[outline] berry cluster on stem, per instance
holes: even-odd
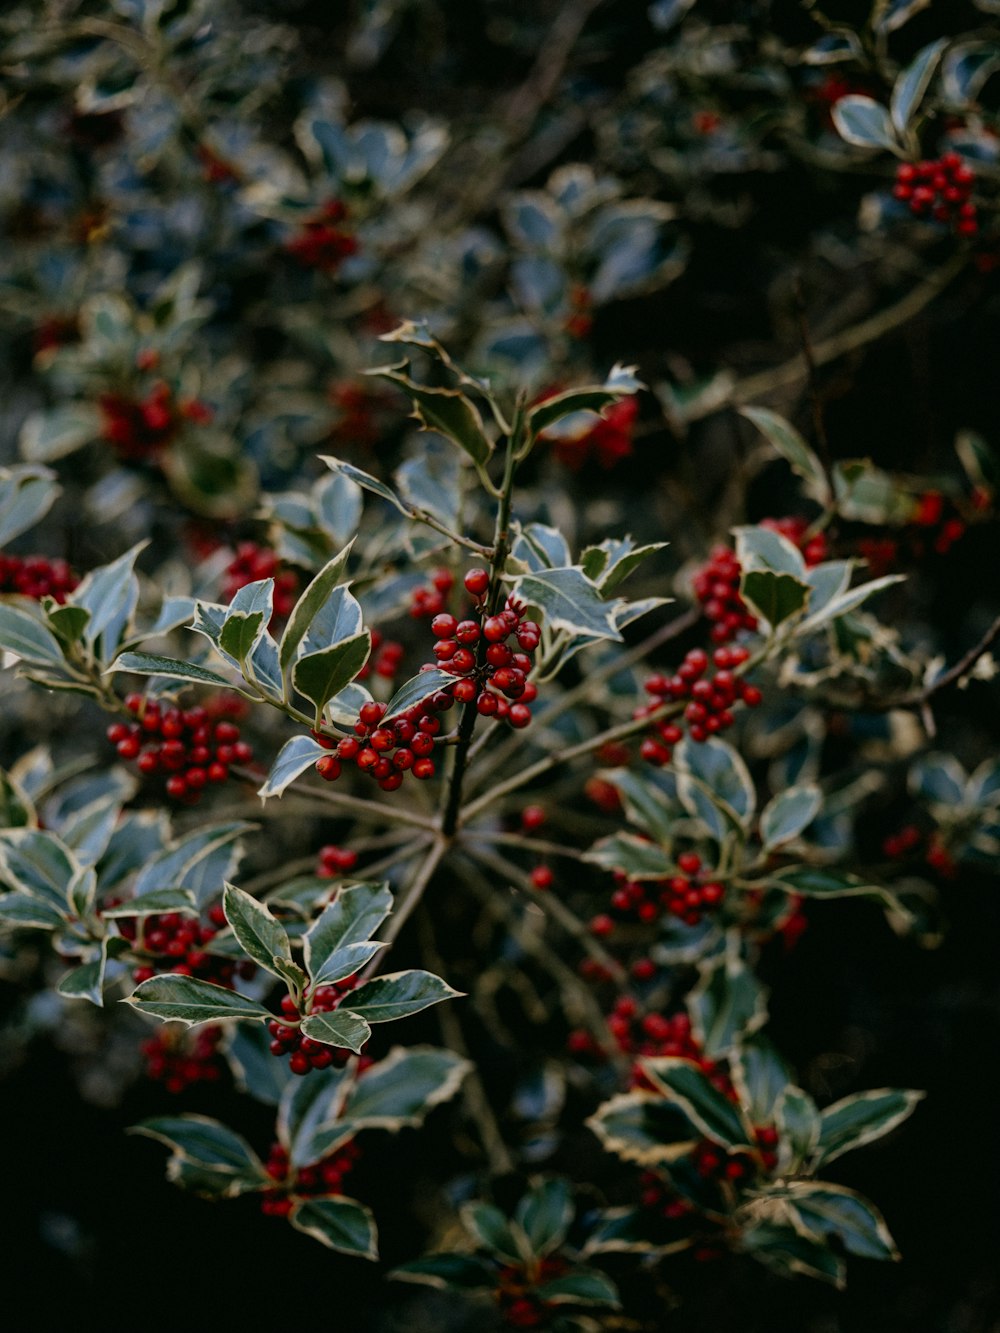
[[[252,747],[241,739],[240,728],[230,717],[243,711],[240,702],[220,697],[206,705],[184,710],[174,707],[162,707],[157,701],[138,694],[129,694],[124,705],[136,718],[135,723],[117,722],[108,727],[106,735],[122,759],[135,760],[141,773],[147,776],[166,775],[165,792],[173,799],[195,805],[208,784],[221,784],[228,778],[231,765],[248,763],[252,757]]]
[[[303,1009],[290,994],[283,996],[280,1003],[282,1018],[269,1021],[268,1030],[271,1036],[270,1051],[277,1056],[289,1055],[289,1070],[295,1075],[304,1076],[312,1070],[344,1065],[351,1057],[351,1051],[316,1041],[302,1033],[299,1026],[302,1017],[308,1014],[335,1010],[359,980],[356,974],[330,985],[320,986],[303,999]]]

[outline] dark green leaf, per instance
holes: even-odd
[[[367,662],[371,649],[371,635],[366,630],[349,638],[319,651],[300,658],[294,664],[292,675],[295,688],[314,704],[318,718],[328,700],[352,682]]]
[[[539,609],[548,628],[552,630],[563,630],[595,640],[605,639],[621,641],[622,637],[615,625],[614,604],[604,601],[594,584],[586,577],[580,567],[572,566],[561,569],[543,570],[523,575],[515,582],[514,593]]]
[[[316,1198],[297,1204],[290,1215],[290,1224],[336,1251],[373,1260],[378,1259],[376,1223],[369,1209],[355,1200],[340,1196]]]
[[[57,640],[48,628],[33,616],[7,603],[0,603],[0,649],[13,653],[23,660],[44,665],[62,664],[64,660],[63,652]]]
[[[865,1258],[880,1260],[898,1260],[899,1255],[882,1215],[870,1202],[853,1191],[841,1186],[807,1182],[793,1182],[789,1187],[791,1205],[801,1224],[819,1240],[827,1241],[834,1236],[849,1253]]]
[[[393,696],[388,705],[384,716],[383,724],[421,702],[432,694],[453,686],[456,678],[438,669],[420,673],[403,684]]]
[[[310,1015],[303,1020],[301,1030],[303,1034],[317,1041],[340,1048],[351,1049],[355,1054],[359,1053],[371,1035],[370,1027],[363,1017],[347,1009],[342,1008],[328,1012],[318,1012]]]
[[[481,417],[474,403],[458,389],[430,388],[418,384],[400,371],[407,367],[404,362],[401,367],[387,367],[367,372],[401,386],[414,405],[413,417],[420,422],[422,429],[435,431],[450,439],[461,448],[480,466],[488,462],[493,450],[493,444],[486,435]]]
[[[207,668],[152,654],[125,652],[115,661],[111,669],[117,671],[126,671],[144,675],[152,675],[181,680],[193,684],[208,684],[229,689],[235,688],[227,678]]]
[[[287,932],[273,916],[267,907],[245,892],[227,883],[224,890],[223,904],[226,917],[238,942],[249,957],[260,966],[273,974],[282,975],[275,966],[278,960],[291,962],[291,948]]]
[[[847,1097],[821,1111],[820,1137],[818,1146],[820,1163],[828,1163],[843,1154],[883,1137],[908,1118],[925,1094],[921,1092],[903,1089],[876,1089]]]
[[[850,94],[839,99],[831,108],[831,115],[837,131],[846,142],[854,146],[871,150],[884,149],[899,153],[900,147],[890,115],[883,106],[869,97],[856,94]]]
[[[689,1060],[669,1057],[644,1060],[641,1067],[666,1098],[680,1107],[688,1118],[708,1137],[729,1147],[745,1146],[750,1142],[749,1131],[737,1107],[715,1086],[698,1066]]]
[[[319,571],[298,599],[290,615],[279,645],[279,659],[282,672],[286,673],[310,627],[318,614],[344,576],[353,541],[348,544]]]
[[[572,1197],[569,1182],[562,1177],[550,1177],[535,1184],[519,1202],[514,1217],[527,1237],[534,1254],[545,1255],[558,1248],[565,1240],[574,1212]]]
[[[331,753],[310,736],[298,735],[287,741],[278,754],[263,785],[257,793],[263,799],[280,795],[299,776],[313,766],[321,756]]]
[[[191,1026],[205,1022],[229,1019],[268,1020],[273,1016],[265,1008],[232,990],[198,979],[177,974],[162,974],[143,982],[125,1002],[142,1012],[166,1021],[175,1019]]]
[[[755,407],[741,408],[741,414],[753,423],[807,484],[806,493],[819,504],[825,507],[831,503],[832,495],[829,480],[818,457],[801,436],[785,419],[767,409]]]
[[[404,1018],[434,1004],[461,995],[439,977],[423,970],[409,970],[375,978],[351,992],[346,1001],[352,1012],[361,1016],[370,1023],[384,1022]]]

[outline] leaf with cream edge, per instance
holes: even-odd
[[[433,1107],[451,1099],[473,1066],[470,1061],[447,1050],[427,1046],[392,1047],[387,1056],[364,1072],[348,1090],[340,1115],[359,1127],[389,1130],[419,1126]]]
[[[347,568],[348,559],[353,545],[353,539],[330,560],[315,576],[298,599],[290,615],[279,644],[279,659],[282,672],[287,681],[289,668],[318,613],[342,580]]]
[[[432,694],[453,687],[455,683],[455,677],[439,669],[419,673],[404,683],[389,701],[383,719],[384,724],[421,702]]]
[[[405,373],[410,368],[407,361],[396,365],[377,368],[364,373],[392,382],[399,386],[412,401],[414,408],[412,415],[420,424],[421,429],[437,432],[456,444],[480,466],[487,464],[495,447],[486,434],[482,419],[476,406],[465,394],[456,389],[426,387],[417,383]]]
[[[179,680],[189,684],[210,685],[236,691],[249,698],[254,697],[239,689],[227,678],[208,668],[153,654],[125,652],[109,667],[109,672],[123,671],[142,675],[155,676]]]
[[[878,1209],[865,1198],[849,1188],[824,1182],[792,1181],[787,1186],[788,1202],[800,1225],[819,1240],[827,1242],[834,1236],[848,1253],[874,1260],[898,1260],[900,1256],[884,1219]]]
[[[623,1160],[652,1168],[675,1162],[689,1154],[701,1136],[701,1132],[679,1106],[654,1093],[640,1091],[616,1095],[601,1105],[586,1123],[605,1148]]]
[[[244,1139],[219,1121],[196,1114],[185,1114],[178,1116],[162,1116],[145,1120],[132,1127],[128,1132],[156,1139],[190,1161],[218,1170],[236,1173],[247,1171],[257,1172],[262,1182],[268,1179],[258,1156]]]
[[[361,969],[383,945],[370,939],[371,932],[379,926],[391,910],[392,896],[384,886],[373,891],[370,886],[359,886],[342,890],[311,926],[304,939],[304,955],[306,968],[314,985],[331,984]]]
[[[618,603],[603,600],[598,590],[577,565],[564,568],[547,569],[521,575],[515,581],[512,594],[540,611],[546,627],[554,631],[564,631],[596,640],[610,640],[620,642],[624,639],[615,624],[615,610]]]
[[[262,800],[281,795],[290,784],[315,764],[318,759],[330,753],[310,736],[299,735],[286,742],[274,760],[265,782],[257,791]]]
[[[825,509],[832,501],[832,492],[828,476],[818,457],[794,427],[786,420],[770,410],[757,407],[740,408],[740,414],[756,426],[768,441],[806,483],[806,493]]]
[[[301,1033],[313,1040],[359,1054],[372,1033],[370,1027],[365,1018],[344,1007],[331,1011],[318,1011],[302,1019]]]
[[[0,604],[0,648],[15,655],[25,661],[41,665],[61,665],[65,659],[58,641],[47,627],[34,617],[9,604]]]
[[[328,700],[335,696],[354,680],[367,661],[371,650],[371,635],[367,629],[358,634],[298,659],[291,670],[294,688],[314,705],[317,727],[322,724],[322,711]]]
[[[350,994],[346,1001],[353,1013],[363,1016],[370,1023],[385,1022],[407,1017],[441,1001],[459,997],[464,994],[453,989],[441,978],[430,972],[415,969],[377,977],[361,986]]]
[[[253,961],[274,975],[283,977],[287,974],[275,965],[279,962],[290,963],[292,958],[289,938],[284,928],[274,917],[268,908],[244,891],[228,883],[224,887],[223,906],[226,918],[240,946]]]
[[[676,1105],[704,1135],[729,1147],[743,1147],[752,1145],[752,1131],[735,1105],[715,1087],[702,1070],[692,1061],[675,1057],[661,1057],[642,1060],[643,1070],[663,1096]]]
[[[820,1114],[820,1132],[817,1155],[819,1164],[826,1164],[847,1152],[879,1139],[893,1130],[911,1115],[925,1094],[916,1090],[883,1088],[867,1091],[847,1097],[823,1109]]]
[[[806,829],[818,813],[822,803],[822,795],[816,784],[804,784],[785,789],[773,798],[762,811],[760,819],[760,830],[761,840],[765,848],[771,849],[793,840]]]
[[[319,1241],[330,1249],[374,1261],[378,1258],[376,1223],[371,1212],[365,1205],[345,1196],[315,1198],[296,1203],[289,1217],[292,1226]]]
[[[254,1021],[265,1021],[274,1017],[267,1009],[235,991],[206,981],[173,973],[167,973],[150,978],[139,985],[134,993],[122,1001],[141,1012],[165,1021],[177,1020],[191,1026],[206,1022],[240,1019]]]

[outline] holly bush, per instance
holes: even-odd
[[[35,1222],[43,1243],[87,1276],[110,1272],[103,1317],[120,1320],[121,1216],[128,1212],[138,1293],[169,1252],[175,1299],[202,1272],[194,1308],[212,1319],[263,1318],[269,1297],[232,1288],[241,1255],[259,1256],[298,1321],[337,1311],[367,1329],[784,1327],[785,1290],[840,1329],[847,1281],[868,1282],[880,1329],[926,1327],[897,1309],[864,1260],[894,1261],[911,1210],[953,1211],[984,1115],[960,1131],[977,1078],[938,1060],[953,1018],[996,1011],[985,967],[1000,842],[995,673],[997,424],[989,392],[1000,252],[999,5],[925,0],[493,4],[365,0],[348,7],[222,0],[57,0],[5,9],[0,294],[5,309],[0,507],[0,638],[4,675],[0,898],[4,1070],[14,1090],[38,1067],[39,1129],[60,1184]],[[107,1134],[85,1155],[117,1222],[116,1243],[91,1238],[70,1160],[94,1104],[158,1147]],[[41,1148],[21,1123],[7,1127],[20,1196]],[[213,1205],[179,1206],[159,1182],[164,1148],[168,1183]],[[960,1302],[952,1290],[927,1304],[941,1319]],[[918,1013],[904,988],[938,987]]]

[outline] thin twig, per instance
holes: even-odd
[[[437,1005],[436,1013],[444,1040],[449,1049],[469,1061],[471,1067],[462,1084],[462,1095],[466,1110],[476,1127],[492,1171],[496,1174],[505,1174],[513,1170],[514,1163],[508,1150],[476,1066],[471,1057],[458,1017],[452,1004]],[[430,916],[425,906],[418,918],[419,937],[422,957],[427,966],[439,976],[446,969],[437,948]]]
[[[575,1019],[587,1027],[620,1073],[624,1075],[628,1070],[628,1062],[609,1038],[606,1018],[592,991],[541,937],[532,931],[517,909],[517,898],[498,894],[476,865],[460,857],[455,866],[458,878],[475,896],[490,916],[502,923],[521,948],[534,958],[561,988],[563,1000]]]
[[[823,366],[865,346],[912,319],[928,305],[961,273],[968,261],[966,254],[958,254],[907,292],[904,298],[854,325],[812,345],[813,360],[816,367]],[[684,412],[684,422],[689,423],[717,413],[734,403],[753,402],[772,394],[776,390],[796,385],[808,376],[809,366],[804,353],[800,353],[780,365],[736,381],[726,391],[711,395],[703,403],[695,402]]]
[[[927,685],[903,695],[862,706],[865,710],[878,711],[890,711],[900,709],[913,709],[921,711],[942,691],[960,682],[1000,636],[1000,616],[998,616],[977,643],[949,669]]]
[[[526,837],[515,832],[506,832],[487,829],[479,830],[470,828],[463,831],[462,840],[467,843],[480,840],[495,844],[507,845],[539,855],[552,856],[575,860],[584,860],[584,853],[577,849],[564,844]]]
[[[622,965],[590,934],[586,924],[553,892],[536,890],[530,879],[517,866],[495,853],[472,844],[464,844],[469,855],[523,892],[580,944],[581,948],[606,971],[610,978],[623,986],[628,980]]]

